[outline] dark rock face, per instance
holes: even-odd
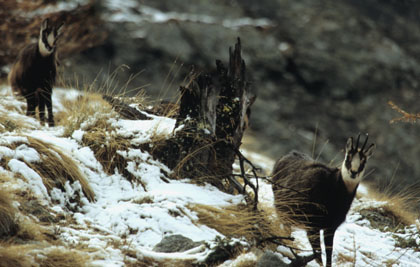
[[[409,0],[390,0],[385,2],[376,0],[347,0],[343,1],[325,0],[272,0],[196,1],[192,4],[184,0],[164,1],[148,0],[136,1],[132,0],[118,7],[102,4],[104,18],[108,20],[109,39],[102,46],[93,48],[67,61],[67,71],[72,78],[74,70],[92,80],[101,69],[104,78],[109,70],[124,64],[130,66],[130,70],[118,74],[118,80],[125,84],[130,74],[142,72],[132,83],[132,87],[145,86],[148,94],[165,98],[176,93],[179,85],[185,78],[191,64],[207,69],[214,68],[214,59],[227,60],[226,47],[234,44],[237,36],[242,38],[243,54],[254,90],[258,97],[252,111],[251,130],[260,142],[254,147],[276,159],[294,148],[310,154],[316,138],[314,157],[321,153],[320,159],[338,165],[343,160],[346,137],[368,132],[377,149],[367,167],[375,170],[367,179],[376,181],[382,186],[389,184],[392,177],[397,182],[391,186],[398,191],[417,181],[420,174],[419,154],[420,129],[417,125],[388,123],[391,119],[399,115],[386,104],[390,99],[408,111],[419,112],[420,90],[419,78],[420,70],[420,3]]]
[[[187,251],[188,250],[198,246],[202,244],[201,243],[192,241],[192,240],[181,235],[170,235],[172,236],[167,236],[162,239],[153,249],[153,251],[160,252],[168,253],[179,252]]]

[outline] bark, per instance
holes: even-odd
[[[241,55],[241,44],[239,38],[234,49],[230,48],[229,53],[229,64],[226,68],[220,60],[216,61],[216,71],[212,73],[202,73],[192,70],[190,74],[189,83],[185,86],[180,87],[181,95],[179,113],[176,123],[176,127],[183,127],[169,140],[165,141],[165,144],[155,151],[154,155],[158,157],[171,168],[175,171],[176,176],[183,178],[191,178],[208,182],[231,192],[234,188],[242,192],[243,188],[232,175],[232,165],[239,150],[242,138],[250,116],[250,108],[256,98],[251,92],[245,76],[246,67]]]

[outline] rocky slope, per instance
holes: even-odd
[[[57,126],[52,128],[45,127],[32,117],[24,116],[26,104],[13,96],[9,87],[2,87],[0,93],[0,240],[0,267],[56,266],[65,267],[104,266],[222,266],[226,267],[265,266],[287,266],[295,257],[287,246],[295,247],[299,256],[308,256],[312,254],[304,230],[292,229],[293,243],[272,244],[261,240],[266,235],[287,237],[280,219],[282,215],[274,212],[271,185],[265,181],[260,181],[258,214],[250,213],[243,195],[230,195],[204,182],[196,183],[193,179],[174,179],[174,173],[140,147],[170,137],[174,132],[175,119],[144,113],[150,120],[128,120],[121,117],[99,96],[75,90],[56,88],[53,100]],[[420,224],[414,213],[407,212],[408,203],[404,199],[375,194],[365,186],[361,186],[346,221],[336,232],[333,262],[340,266],[416,266],[420,264],[419,238]],[[268,172],[274,161],[257,153],[244,151],[247,157]],[[307,266],[320,266],[314,260]],[[234,168],[239,173],[239,165]]]

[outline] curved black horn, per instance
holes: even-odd
[[[367,143],[368,139],[368,134],[366,134],[366,138],[364,143],[362,147],[361,148],[362,153]]]
[[[357,139],[356,144],[354,148],[357,152],[357,150],[359,145],[360,134],[359,132]]]

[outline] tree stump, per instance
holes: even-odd
[[[189,178],[206,181],[231,193],[235,188],[242,193],[244,189],[232,175],[232,166],[239,149],[244,132],[247,126],[250,114],[250,108],[256,98],[251,92],[245,76],[246,67],[241,55],[241,45],[239,37],[234,49],[229,48],[229,64],[227,68],[217,59],[216,64],[216,70],[212,73],[202,73],[192,70],[189,76],[189,84],[180,87],[181,95],[179,113],[176,122],[176,127],[180,128],[172,139],[166,140],[164,146],[158,149],[157,157],[174,170],[177,177],[184,178]]]

